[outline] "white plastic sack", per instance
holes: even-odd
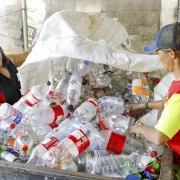
[[[91,61],[95,63],[102,63],[110,65],[121,69],[144,72],[157,70],[162,68],[162,67],[158,60],[158,56],[154,55],[150,55],[138,54],[130,53],[131,49],[131,45],[128,36],[127,32],[123,26],[119,23],[111,19],[107,18],[103,18],[97,15],[89,15],[85,13],[69,11],[61,11],[63,12],[58,12],[53,15],[45,22],[38,40],[37,43],[28,57],[26,61],[19,69],[19,78],[21,82],[22,93],[24,93],[35,84],[42,83],[46,81],[52,77],[48,77],[48,75],[52,74],[52,60],[56,59],[60,60],[62,56],[73,57],[73,58],[84,59]]]
[[[0,3],[0,45],[4,50],[6,54],[21,52],[23,51],[22,29],[22,11],[21,0],[1,0]]]

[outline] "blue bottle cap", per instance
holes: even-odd
[[[149,178],[149,180],[153,180],[153,179],[150,173],[146,171],[143,173],[143,177],[144,176],[147,178]]]
[[[128,175],[125,179],[126,180],[140,180],[142,179],[138,176],[134,174],[130,174],[132,175]]]
[[[52,82],[48,81],[46,82],[47,86],[50,86],[52,84],[50,83]]]

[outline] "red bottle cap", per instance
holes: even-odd
[[[144,171],[146,171],[154,174],[156,171],[154,167],[150,166],[146,167]]]
[[[13,123],[11,124],[10,124],[9,128],[12,129],[13,129],[17,126]]]
[[[23,145],[22,150],[22,151],[26,152],[28,150],[28,146],[27,145]]]
[[[151,157],[156,157],[157,156],[157,152],[156,151],[152,151],[151,153]]]
[[[155,82],[157,85],[160,81],[160,79],[156,78],[155,81]]]

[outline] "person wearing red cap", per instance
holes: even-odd
[[[8,103],[12,105],[16,102],[21,98],[20,87],[20,83],[18,79],[17,74],[18,72],[17,67],[21,66],[25,61],[33,46],[27,50],[27,51],[20,54],[17,54],[5,55],[2,48],[0,48],[0,104],[7,102]]]
[[[157,34],[154,42],[144,47],[144,52],[146,53],[157,52],[161,63],[168,72],[173,72],[175,79],[172,83],[170,87],[166,96],[165,100],[162,101],[145,103],[141,107],[146,108],[156,109],[160,109],[158,115],[158,119],[157,124],[153,127],[149,127],[139,123],[135,124],[130,130],[130,134],[141,134],[148,140],[153,143],[157,145],[166,144],[174,153],[176,162],[180,167],[180,23],[176,22],[176,23],[166,25],[161,28]],[[132,110],[140,109],[141,106],[137,104],[132,106]]]

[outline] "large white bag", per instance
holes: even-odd
[[[42,83],[52,78],[52,74],[53,68],[52,60],[57,60],[60,62],[64,59],[63,56],[76,58],[81,59],[85,59],[91,61],[95,63],[101,63],[108,64],[117,68],[121,69],[144,72],[152,71],[157,70],[162,68],[157,55],[151,55],[139,54],[131,53],[131,46],[129,38],[127,32],[123,26],[118,22],[108,18],[104,18],[98,15],[89,15],[85,13],[70,11],[62,11],[56,13],[46,20],[43,27],[39,38],[35,46],[25,62],[19,69],[19,78],[21,82],[22,93],[24,93],[35,84]]]

